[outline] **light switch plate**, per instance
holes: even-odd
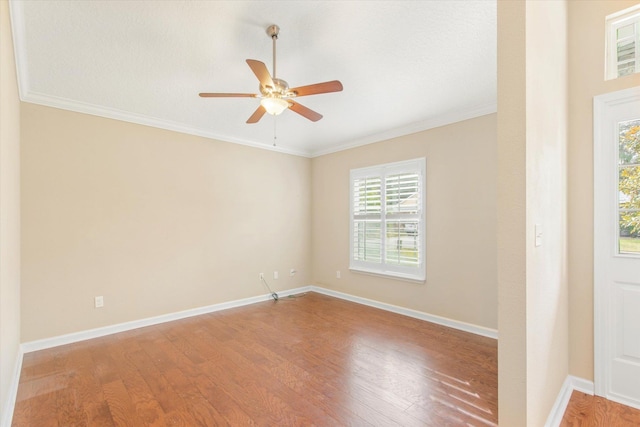
[[[535,224],[535,246],[538,247],[542,245],[542,234],[543,236],[542,228],[541,224]]]

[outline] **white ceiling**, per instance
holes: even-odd
[[[496,1],[110,1],[29,1],[11,0],[11,7],[21,98],[26,101],[305,156],[314,156],[410,133],[496,111]],[[265,30],[271,23],[281,26],[277,47],[277,73],[293,87],[337,79],[345,86],[342,92],[297,98],[298,102],[324,115],[324,119],[314,123],[289,110],[275,118],[277,145],[274,149],[274,117],[265,115],[257,125],[245,123],[260,101],[252,98],[199,98],[198,92],[258,92],[258,81],[244,60],[259,59],[272,71],[272,44]]]

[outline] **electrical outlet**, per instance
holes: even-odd
[[[104,300],[103,296],[96,296],[94,299],[94,304],[95,308],[102,308],[104,305]]]
[[[339,279],[341,278],[341,271],[337,270],[339,271],[336,271],[336,278]]]
[[[262,280],[264,280],[264,273],[260,273],[259,275],[259,279]]]

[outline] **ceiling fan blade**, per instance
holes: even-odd
[[[295,92],[297,96],[304,96],[342,91],[343,87],[340,81],[336,80],[326,82],[309,85],[290,89],[291,92]]]
[[[249,66],[260,82],[262,86],[274,88],[274,84],[269,72],[265,64],[257,60],[247,59],[246,61]]]
[[[259,106],[247,121],[246,123],[250,124],[258,122],[266,112],[265,108],[261,105],[259,105]]]
[[[257,95],[256,94],[236,93],[199,93],[200,98],[201,97],[257,97]]]
[[[289,108],[293,111],[314,122],[319,120],[324,116],[302,105],[291,100],[288,100],[289,104],[290,104]]]

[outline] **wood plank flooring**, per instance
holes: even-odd
[[[286,298],[213,313],[27,354],[24,358],[12,427],[127,426],[214,426],[232,425],[292,426],[305,425],[332,426],[495,426],[497,422],[497,341],[315,293],[295,298]]]
[[[601,397],[586,394],[575,390],[572,395],[560,425],[562,427],[631,427],[640,425],[640,410],[613,402]]]

